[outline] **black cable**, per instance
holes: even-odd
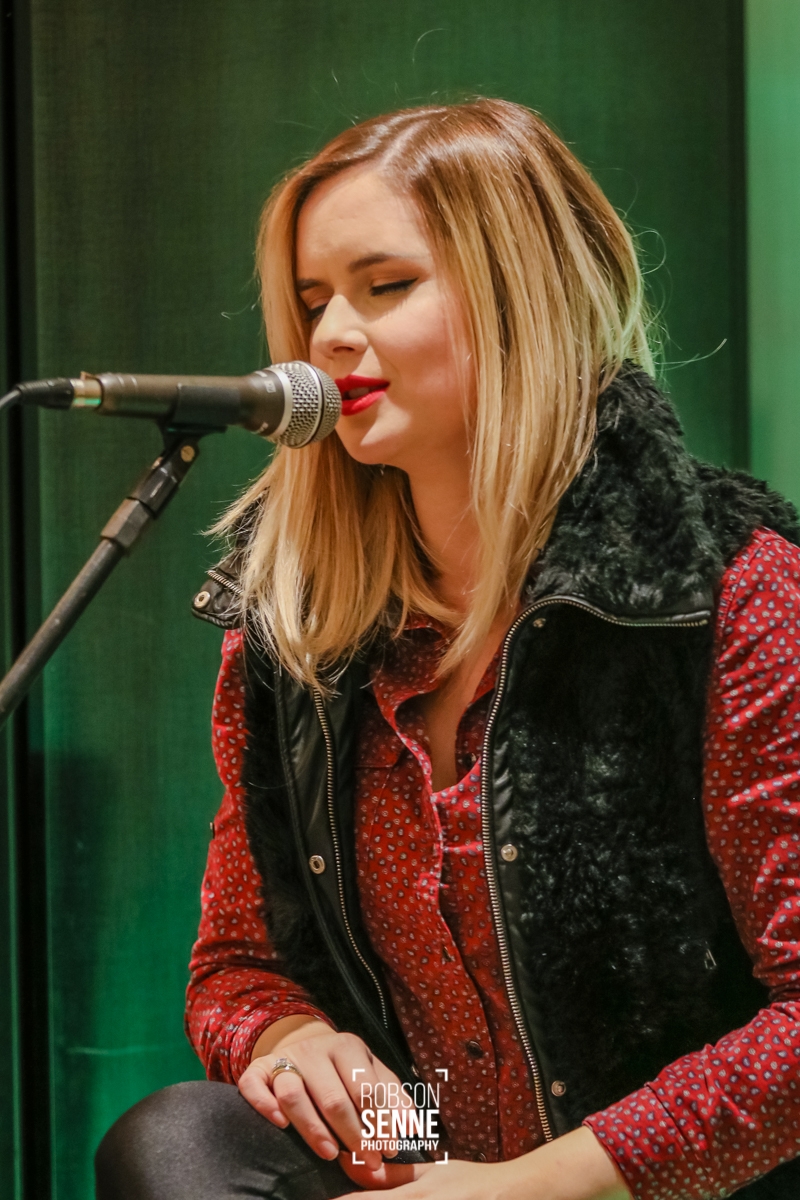
[[[0,412],[2,412],[5,408],[13,406],[20,398],[20,393],[18,389],[14,388],[8,393],[0,399]]]

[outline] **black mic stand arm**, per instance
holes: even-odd
[[[0,729],[23,699],[47,662],[121,559],[129,553],[144,531],[162,512],[179,487],[199,453],[198,441],[204,434],[223,430],[207,428],[183,433],[167,430],[164,450],[114,513],[101,532],[99,545],[0,683]]]

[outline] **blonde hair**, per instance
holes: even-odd
[[[422,542],[404,472],[358,464],[335,436],[302,449],[278,449],[269,467],[229,511],[218,528],[248,527],[242,581],[245,603],[257,630],[291,676],[326,691],[337,673],[381,628],[399,632],[410,609],[446,621],[455,632],[441,666],[443,676],[484,640],[499,610],[520,593],[527,572],[547,539],[560,499],[588,457],[594,437],[596,398],[628,358],[653,371],[646,338],[642,281],[632,240],[622,221],[588,173],[538,115],[506,100],[480,99],[469,103],[402,110],[349,128],[277,186],[262,213],[257,250],[264,313],[272,361],[307,358],[309,327],[293,281],[298,211],[315,187],[343,170],[369,163],[393,186],[416,202],[438,262],[463,299],[474,365],[477,401],[471,437],[471,497],[480,540],[478,581],[463,619],[436,597],[436,567]]]

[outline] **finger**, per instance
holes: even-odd
[[[397,1088],[397,1107],[404,1110],[413,1106],[413,1100],[402,1090],[399,1078],[379,1058],[373,1058],[373,1069],[376,1077],[376,1081],[384,1085],[395,1084]],[[383,1150],[384,1157],[393,1158],[398,1154],[398,1150]]]
[[[376,1069],[379,1065],[385,1074],[388,1069],[384,1067],[362,1040],[354,1035],[343,1035],[331,1055],[331,1061],[342,1080],[352,1104],[355,1117],[355,1125],[348,1124],[348,1129],[337,1128],[340,1138],[347,1147],[362,1154],[361,1147],[365,1139],[361,1115],[362,1109],[376,1107],[373,1097],[375,1086],[379,1081]],[[363,1150],[363,1157],[368,1167],[377,1169],[383,1159],[380,1151]],[[399,1081],[389,1072],[390,1077],[399,1085]]]
[[[371,1170],[377,1169],[382,1161],[380,1152],[376,1150],[361,1150],[363,1135],[360,1111],[346,1086],[346,1077],[352,1074],[352,1068],[333,1059],[316,1064],[313,1076],[306,1079],[306,1089],[322,1118],[335,1133],[343,1145],[351,1151],[356,1151]]]
[[[354,1035],[344,1035],[337,1045],[331,1057],[343,1081],[357,1111],[364,1107],[374,1107],[371,1102],[362,1103],[362,1093],[366,1084],[371,1090],[378,1080],[376,1069],[380,1063],[362,1040]]]
[[[359,1182],[362,1190],[357,1193],[348,1193],[339,1200],[382,1200],[383,1191],[390,1189],[397,1189],[397,1196],[408,1200],[431,1195],[430,1186],[416,1183],[420,1176],[416,1175],[410,1178],[398,1178],[391,1173],[401,1171],[400,1165],[383,1164],[387,1174],[378,1180],[378,1176]],[[419,1164],[427,1168],[435,1164]]]
[[[273,1091],[282,1111],[313,1151],[323,1158],[329,1160],[335,1159],[339,1153],[339,1147],[335,1137],[322,1119],[307,1091],[304,1080],[294,1072],[283,1071],[276,1075],[273,1081]]]
[[[286,1128],[289,1123],[270,1087],[270,1076],[266,1066],[261,1064],[259,1059],[254,1061],[240,1077],[238,1086],[241,1093],[250,1104],[263,1116],[274,1124],[281,1128]]]
[[[340,1165],[347,1176],[362,1188],[380,1190],[397,1187],[414,1181],[429,1168],[436,1165],[432,1163],[420,1164],[392,1164],[382,1163],[377,1171],[368,1171],[365,1166],[352,1162],[352,1155],[343,1152],[339,1159]]]

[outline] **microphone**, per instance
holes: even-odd
[[[341,396],[335,382],[326,373],[303,361],[278,364],[241,377],[143,375],[108,373],[97,374],[83,373],[79,379],[60,378],[18,384],[14,390],[20,402],[58,409],[80,409],[106,416],[142,417],[154,419],[173,431],[215,432],[236,424],[284,446],[298,448],[329,436],[341,414]]]

